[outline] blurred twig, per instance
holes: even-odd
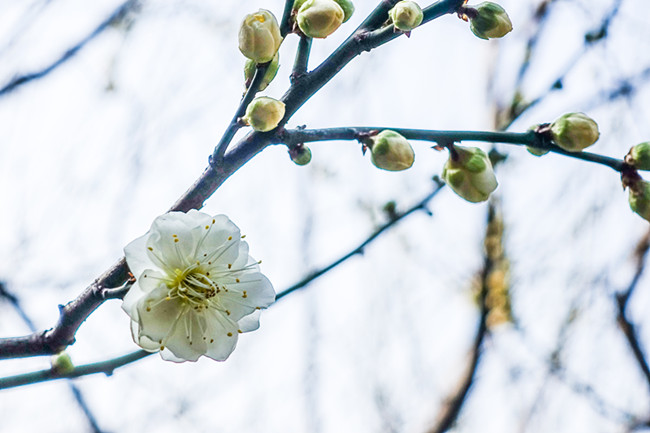
[[[313,281],[352,257],[359,254],[362,254],[365,248],[384,232],[400,221],[416,211],[430,212],[427,208],[428,204],[446,184],[436,179],[436,186],[433,191],[413,206],[401,213],[396,215],[376,230],[358,246],[353,249],[348,253],[324,267],[311,273],[300,281],[286,289],[279,292],[276,296],[276,302],[290,294],[306,286]]]
[[[638,244],[635,251],[636,269],[635,273],[628,287],[624,291],[617,293],[615,297],[618,309],[617,314],[617,321],[621,330],[625,336],[629,346],[639,367],[645,378],[650,392],[650,368],[638,337],[635,325],[627,314],[627,308],[628,302],[638,284],[645,269],[646,256],[650,247],[650,231],[648,231]]]
[[[109,27],[109,26],[123,18],[126,14],[137,6],[140,0],[128,0],[112,12],[110,16],[97,26],[93,31],[72,47],[67,50],[56,60],[48,66],[40,70],[14,77],[9,83],[0,88],[0,96],[7,94],[18,87],[27,83],[44,77],[76,55],[82,48]]]

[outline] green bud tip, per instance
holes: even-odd
[[[265,74],[258,90],[261,91],[265,90],[270,83],[275,77],[278,71],[279,67],[279,53],[276,53],[272,61],[268,66]],[[249,87],[254,77],[255,73],[257,69],[257,63],[250,59],[247,59],[245,64],[244,71],[246,87],[247,89]]]
[[[335,0],[306,0],[301,6],[296,16],[296,21],[300,29],[306,36],[314,38],[325,38],[337,30],[342,23],[345,15],[343,10]]]
[[[301,167],[310,163],[312,157],[312,153],[309,147],[302,144],[301,145],[294,147],[289,150],[289,154],[293,162]]]
[[[466,12],[469,18],[471,31],[478,37],[484,40],[503,37],[512,30],[512,23],[506,11],[498,4],[491,2],[484,2],[474,6],[468,6]]]
[[[560,147],[571,152],[579,152],[595,143],[599,137],[598,125],[595,121],[583,113],[568,113],[555,120],[550,126],[550,132],[552,140]]]
[[[75,368],[73,363],[68,353],[63,351],[50,357],[52,368],[59,374],[64,374],[72,372]]]
[[[643,142],[631,148],[628,154],[626,155],[625,160],[626,163],[639,170],[650,170],[650,142]]]
[[[242,120],[256,131],[262,132],[266,132],[276,128],[284,116],[285,112],[285,103],[269,97],[257,97],[247,106],[246,113]]]
[[[389,171],[399,171],[407,169],[411,167],[414,161],[414,152],[408,140],[398,133],[391,130],[384,130],[370,138],[371,158],[372,163],[378,168]]]
[[[239,48],[243,55],[248,58],[257,63],[264,63],[272,61],[280,46],[282,39],[278,23],[274,15],[268,10],[261,9],[257,12],[246,16],[241,24],[239,32]]]
[[[650,222],[650,183],[646,181],[639,179],[629,186],[629,203],[631,210],[646,220]]]
[[[420,7],[416,2],[410,1],[400,1],[390,10],[388,14],[396,29],[406,32],[408,32],[420,25],[423,19],[423,13]]]
[[[341,8],[344,13],[343,23],[347,22],[353,14],[355,10],[354,3],[350,0],[334,0]],[[293,10],[296,14],[300,8],[307,0],[295,0],[293,7]]]
[[[487,154],[480,149],[475,147],[471,148],[455,145],[450,151],[450,156],[443,169],[442,176],[443,180],[449,185],[456,194],[468,201],[474,203],[485,201],[489,198],[490,194],[497,188],[498,184],[492,165]]]

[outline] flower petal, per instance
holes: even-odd
[[[239,320],[238,324],[240,332],[250,332],[258,329],[260,325],[261,310],[256,310],[248,316],[246,316]]]
[[[179,319],[177,325],[166,341],[166,348],[173,353],[174,356],[181,359],[194,362],[206,352],[207,343],[204,338],[206,326],[206,320],[204,316],[204,312],[197,312],[190,309],[185,312]]]
[[[266,308],[275,301],[275,293],[271,283],[265,276],[258,272],[253,272],[242,275],[238,282],[234,282],[227,285],[229,292],[222,292],[220,296],[220,302],[223,307],[231,313],[230,318],[236,321],[256,310],[258,308]]]
[[[188,308],[178,299],[168,299],[168,290],[165,286],[161,286],[140,299],[137,307],[139,312],[139,316],[140,336],[145,336],[163,346],[167,344],[167,337],[172,334],[182,314]]]
[[[207,343],[207,349],[205,355],[215,360],[220,361],[226,360],[235,348],[237,341],[239,328],[238,324],[222,314],[222,313],[211,310],[206,310],[206,330],[205,335]]]
[[[157,266],[151,259],[147,253],[146,244],[149,234],[149,233],[136,239],[127,245],[124,249],[126,261],[130,270],[134,276],[138,276],[146,269],[150,269]]]

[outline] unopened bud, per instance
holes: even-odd
[[[265,90],[266,88],[275,77],[278,71],[279,67],[279,53],[276,54],[271,62],[268,66],[265,74],[258,90],[261,91]],[[248,59],[245,64],[244,71],[246,83],[247,89],[254,77],[255,73],[257,69],[257,63],[252,60]]]
[[[261,9],[257,12],[246,16],[241,24],[239,32],[239,49],[246,57],[257,63],[265,63],[271,61],[277,52],[282,41],[282,37],[280,31],[278,23],[274,15],[268,10]]]
[[[293,162],[298,165],[301,166],[307,165],[311,161],[312,155],[311,149],[303,144],[295,147],[289,150],[289,154]]]
[[[285,112],[285,103],[269,97],[257,97],[247,106],[246,113],[243,119],[244,122],[252,127],[255,131],[265,132],[269,131],[277,127],[277,126],[284,116]]]
[[[629,186],[629,204],[631,209],[645,220],[650,221],[650,183],[640,179]]]
[[[484,2],[474,6],[468,6],[476,12],[469,16],[470,20],[470,27],[472,32],[479,38],[484,39],[500,38],[504,36],[512,30],[512,22],[504,9],[498,4],[491,2]]]
[[[68,353],[64,351],[57,354],[52,355],[50,359],[52,367],[56,372],[58,374],[64,374],[72,372],[75,368],[73,363]]]
[[[314,38],[325,38],[337,30],[342,23],[345,15],[343,10],[339,4],[333,0],[306,0],[299,9],[296,17],[296,21],[300,29],[306,36]]]
[[[552,140],[560,147],[571,152],[579,152],[595,143],[599,137],[598,125],[595,121],[583,113],[569,113],[562,116],[553,122],[550,127],[551,135]]]
[[[538,156],[542,156],[550,152],[549,151],[548,149],[543,149],[531,146],[526,146],[527,151],[533,155]]]
[[[412,1],[399,1],[388,13],[396,29],[406,32],[408,32],[420,25],[423,19],[423,13],[419,5]]]
[[[491,162],[485,152],[478,148],[471,148],[455,145],[451,151],[450,156],[443,169],[442,176],[443,180],[449,185],[456,194],[468,201],[474,203],[486,201],[498,185]]]
[[[625,162],[630,165],[639,170],[650,170],[650,142],[643,142],[631,148],[629,152],[625,158]]]
[[[414,161],[414,152],[408,140],[398,133],[391,130],[384,130],[371,138],[372,143],[368,146],[371,148],[371,159],[373,164],[378,168],[390,171],[399,171],[407,169],[411,167]]]

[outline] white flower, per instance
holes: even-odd
[[[156,218],[147,234],[135,240],[125,247],[126,262],[137,280],[124,298],[122,308],[131,318],[131,327],[134,341],[145,350],[160,351],[164,359],[178,362],[195,361],[202,355],[220,361],[227,359],[235,347],[239,333],[255,330],[259,327],[259,310],[270,305],[276,297],[270,281],[259,271],[259,264],[248,255],[248,243],[243,241],[238,227],[224,215],[211,216],[191,209],[188,213],[172,212]]]

